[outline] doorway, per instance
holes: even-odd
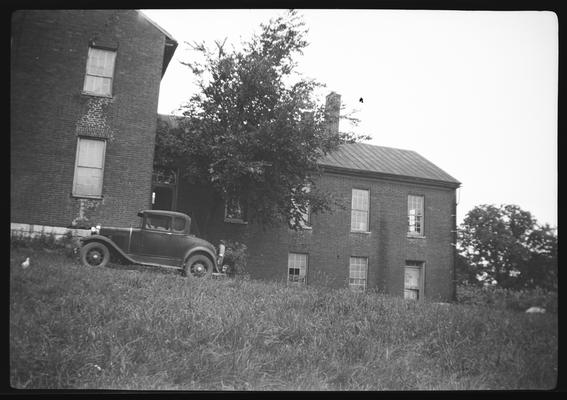
[[[424,298],[424,262],[420,261],[406,261],[406,265],[404,267],[404,299],[420,300]]]
[[[171,187],[159,186],[153,187],[152,196],[152,209],[159,210],[167,210],[172,211],[174,207],[173,201],[174,197],[174,189]]]

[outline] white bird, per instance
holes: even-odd
[[[22,268],[26,268],[30,266],[30,259],[31,258],[27,257],[26,260],[21,263]]]
[[[545,313],[546,311],[545,309],[540,307],[534,307],[536,306],[532,307],[531,307],[524,312],[529,313]]]

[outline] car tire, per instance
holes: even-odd
[[[199,277],[197,278],[209,277],[212,273],[213,267],[213,263],[210,258],[202,254],[198,254],[190,257],[187,261],[184,266],[184,275],[187,277]]]
[[[103,267],[107,266],[110,260],[110,252],[108,248],[105,244],[98,242],[90,242],[83,246],[80,251],[80,258],[81,262],[84,266],[91,267]]]

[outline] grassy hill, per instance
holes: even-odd
[[[12,388],[25,388],[217,390],[427,390],[552,389],[557,383],[558,315],[551,313],[534,315],[492,307],[407,301],[375,293],[359,294],[317,287],[289,288],[283,284],[236,280],[194,280],[171,274],[120,268],[89,269],[60,254],[28,249],[12,249],[10,265],[10,372]],[[19,264],[29,254],[33,263],[24,270]]]

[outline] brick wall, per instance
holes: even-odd
[[[15,12],[12,22],[11,71],[11,222],[66,227],[82,222],[86,224],[125,225],[136,222],[136,210],[150,207],[151,193],[151,178],[155,138],[157,107],[165,38],[163,34],[132,10],[27,10]],[[71,195],[73,182],[77,139],[79,135],[102,137],[107,139],[103,186],[103,199],[97,200],[76,198]],[[88,50],[90,41],[117,49],[112,98],[89,96],[82,93]]]
[[[288,252],[305,253],[309,255],[307,278],[308,284],[323,284],[334,287],[348,287],[349,260],[351,256],[368,257],[368,287],[394,295],[403,296],[405,260],[417,260],[425,262],[425,296],[430,299],[449,301],[453,295],[453,248],[451,244],[453,238],[455,194],[454,189],[335,174],[324,174],[319,183],[320,187],[331,192],[345,205],[345,209],[337,208],[333,214],[312,215],[312,229],[295,233],[286,227],[264,229],[258,226],[223,222],[223,206],[219,207],[208,226],[204,236],[217,246],[220,239],[236,240],[247,244],[249,251],[248,269],[253,278],[272,280],[286,280]],[[369,233],[350,233],[351,203],[351,192],[353,188],[370,189]],[[200,225],[203,224],[203,204],[211,204],[210,194],[202,188],[183,184],[179,191],[178,210],[194,214]],[[424,195],[424,238],[407,238],[407,194]]]

